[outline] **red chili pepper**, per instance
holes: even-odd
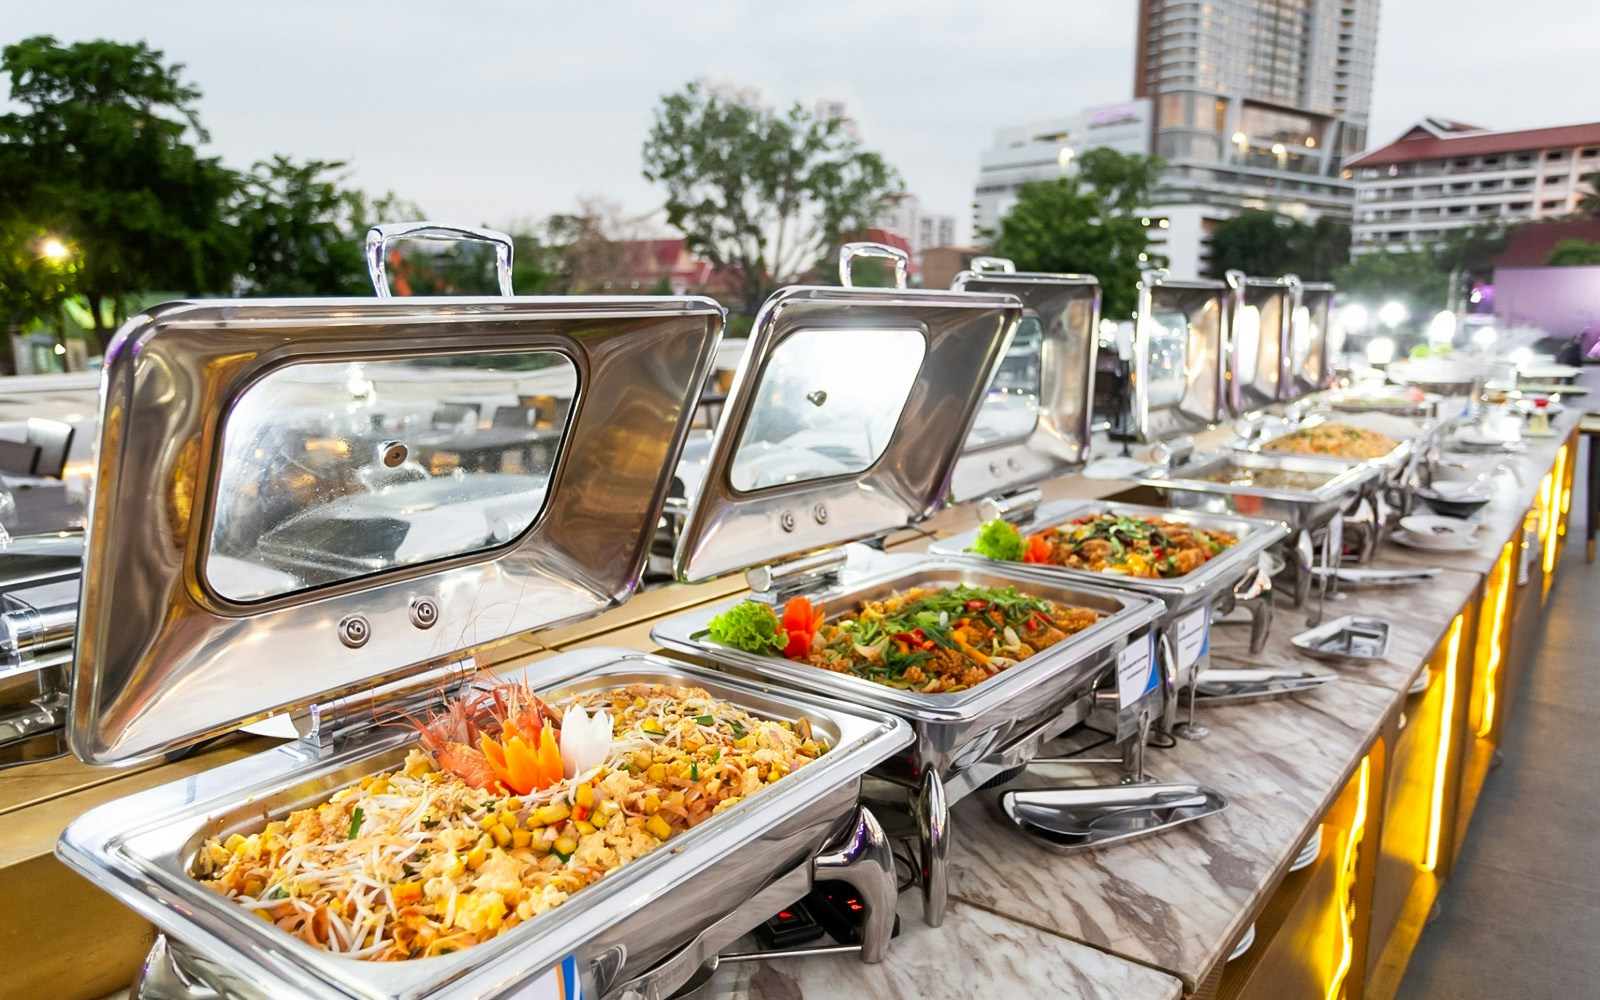
[[[922,640],[915,635],[909,632],[900,632],[892,635],[891,638],[895,640],[907,643],[909,645],[920,645]]]
[[[988,603],[984,600],[968,600],[965,604],[966,609],[970,611],[980,611],[988,607]]]
[[[572,812],[572,817],[574,821],[580,821],[585,820],[589,812],[588,808],[580,804],[575,806]]]

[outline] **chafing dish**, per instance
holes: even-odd
[[[1145,271],[1139,283],[1133,345],[1133,422],[1136,438],[1143,443],[1163,441],[1215,427],[1225,416],[1226,371],[1224,361],[1232,300],[1226,284],[1216,281],[1169,281],[1164,270]]]
[[[1080,585],[1046,584],[1005,569],[925,556],[882,556],[858,547],[834,548],[918,522],[946,497],[955,461],[1023,310],[1018,298],[993,293],[799,288],[781,290],[763,307],[724,411],[702,485],[690,512],[676,560],[678,576],[691,582],[745,569],[758,599],[780,602],[796,594],[822,598],[831,611],[918,585],[1017,585],[1048,598],[1090,606],[1105,615],[1094,627],[964,692],[941,695],[911,693],[773,657],[754,656],[710,642],[704,630],[726,603],[666,619],[651,632],[656,641],[735,672],[890,712],[908,720],[918,736],[912,748],[877,771],[917,820],[926,921],[936,925],[943,919],[949,804],[984,783],[1024,764],[1044,740],[1082,719],[1105,667],[1121,656],[1136,661],[1129,672],[1150,675],[1148,630],[1161,606],[1140,595]],[[839,430],[854,427],[858,443]]]
[[[1040,580],[1090,582],[1143,594],[1161,601],[1165,609],[1157,623],[1159,653],[1163,669],[1163,702],[1159,709],[1169,731],[1175,722],[1177,694],[1207,662],[1211,616],[1233,610],[1236,591],[1264,574],[1259,557],[1289,534],[1289,527],[1280,521],[1101,501],[1069,500],[1006,512],[1006,516],[1025,537],[1085,516],[1108,514],[1133,517],[1154,516],[1235,535],[1237,543],[1188,574],[1171,579],[1124,576],[1050,565],[1023,563],[996,563],[968,551],[976,539],[978,527],[935,543],[928,549],[932,553],[997,565]],[[1251,652],[1258,652],[1264,647],[1271,618],[1262,618],[1252,635]],[[1248,607],[1269,614],[1267,601],[1252,601]]]
[[[264,301],[169,304],[132,319],[109,350],[72,692],[72,749],[87,762],[111,764],[142,760],[280,712],[291,716],[302,738],[267,752],[99,807],[72,823],[57,846],[60,858],[170,934],[149,960],[138,997],[285,997],[554,996],[562,981],[594,997],[667,996],[694,970],[678,956],[718,949],[807,891],[814,877],[842,878],[857,885],[870,909],[862,958],[880,960],[891,929],[895,878],[886,840],[858,797],[863,774],[903,749],[911,734],[896,718],[754,686],[644,654],[600,649],[536,660],[510,673],[553,697],[641,680],[694,684],[762,716],[810,720],[837,743],[829,753],[506,934],[452,955],[392,963],[360,962],[302,944],[189,877],[191,858],[206,837],[255,827],[395,764],[416,739],[409,726],[383,725],[403,711],[415,717],[475,683],[479,659],[516,634],[582,619],[624,602],[635,587],[674,464],[721,329],[721,308],[706,298],[611,298]],[[458,390],[514,399],[524,379],[542,380],[564,369],[573,401],[532,485],[515,459],[409,470],[419,430],[399,419],[413,406]],[[419,521],[406,503],[324,538],[331,549],[362,558],[284,560],[237,544],[242,523],[265,535],[304,511],[236,502],[263,481],[262,466],[311,477],[312,509],[336,505],[364,482],[406,497],[413,483],[511,479],[498,509],[483,510],[473,489],[435,499],[440,506],[460,505],[472,529],[410,538]],[[384,432],[376,446],[361,445],[372,428]]]
[[[1323,566],[1338,566],[1342,547],[1342,515],[1360,508],[1379,481],[1380,470],[1371,464],[1305,456],[1270,456],[1232,449],[1219,454],[1192,457],[1170,467],[1154,466],[1137,480],[1138,484],[1157,489],[1174,508],[1246,515],[1286,522],[1290,533],[1283,550],[1296,605],[1304,604],[1310,590],[1314,552],[1320,548]],[[1250,477],[1264,474],[1276,477],[1304,477],[1303,481],[1280,486],[1251,483]]]
[[[1232,269],[1226,276],[1233,300],[1229,318],[1227,397],[1228,409],[1235,416],[1241,416],[1290,397],[1293,379],[1290,344],[1291,318],[1299,282],[1294,276],[1275,278],[1251,277]]]

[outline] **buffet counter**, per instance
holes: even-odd
[[[1226,812],[1159,836],[1072,856],[1049,853],[994,818],[991,794],[976,794],[955,806],[949,917],[939,929],[924,926],[916,893],[901,893],[901,933],[881,965],[863,965],[851,954],[742,962],[721,966],[704,995],[734,997],[969,996],[988,991],[1110,1000],[1164,1000],[1175,997],[1391,997],[1464,832],[1532,641],[1566,532],[1579,414],[1570,410],[1554,420],[1556,434],[1506,458],[1478,551],[1460,554],[1417,552],[1384,542],[1373,567],[1441,567],[1433,582],[1400,590],[1354,590],[1329,601],[1326,615],[1368,614],[1391,621],[1388,658],[1369,667],[1334,666],[1307,659],[1288,643],[1314,609],[1281,608],[1265,653],[1248,655],[1244,630],[1221,624],[1212,631],[1213,665],[1293,666],[1338,672],[1339,681],[1291,698],[1200,710],[1210,738],[1150,752],[1146,765],[1154,777],[1210,784],[1231,799]],[[0,893],[13,917],[0,932],[0,959],[8,968],[0,996],[94,998],[126,985],[150,941],[150,927],[56,862],[50,853],[64,825],[87,807],[246,755],[264,744],[242,737],[212,746],[181,762],[129,772],[100,770],[61,761],[16,768],[0,776]],[[598,645],[651,649],[650,625],[662,617],[737,594],[739,583],[662,587],[590,622],[499,646],[489,666],[505,666],[557,651]],[[977,523],[971,506],[949,510],[888,540],[895,551],[913,551]],[[1032,768],[1020,783],[1115,782],[1114,766],[1053,764]],[[1112,496],[1124,483],[1073,477],[1045,484],[1046,499]],[[1309,868],[1288,869],[1319,827],[1322,847]],[[1233,962],[1225,959],[1251,930],[1255,943]]]

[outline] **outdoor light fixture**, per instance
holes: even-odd
[[[1064,174],[1068,169],[1071,162],[1075,155],[1075,151],[1070,147],[1063,147],[1058,154],[1058,164],[1060,169]]]
[[[1457,321],[1455,314],[1447,309],[1437,313],[1430,322],[1427,329],[1427,339],[1430,345],[1445,345],[1452,342],[1456,333]]]
[[[70,250],[64,242],[54,237],[47,237],[40,243],[40,253],[44,258],[54,261],[61,261],[70,256]]]
[[[1508,353],[1507,358],[1510,362],[1520,367],[1529,363],[1533,360],[1533,352],[1530,347],[1524,346],[1515,349]]]
[[[1370,317],[1367,309],[1359,303],[1352,303],[1340,309],[1339,318],[1346,331],[1357,332],[1366,328],[1370,321]]]
[[[1375,337],[1366,344],[1365,351],[1368,362],[1373,365],[1386,365],[1394,360],[1396,349],[1395,341],[1388,337]]]
[[[1378,312],[1378,320],[1383,326],[1393,329],[1406,321],[1410,316],[1409,311],[1403,303],[1397,300],[1390,300],[1382,305]]]
[[[1439,740],[1436,750],[1434,777],[1430,806],[1427,845],[1422,868],[1432,873],[1438,866],[1444,818],[1444,798],[1449,762],[1452,755],[1453,718],[1456,695],[1456,678],[1464,616],[1458,615],[1453,622],[1446,644],[1447,652],[1443,675],[1444,689]]]
[[[1487,350],[1494,346],[1498,338],[1498,330],[1492,325],[1484,325],[1474,332],[1471,339],[1474,345]]]

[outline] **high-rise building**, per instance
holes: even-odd
[[[1351,252],[1358,254],[1375,250],[1407,251],[1424,248],[1451,231],[1485,224],[1502,225],[1570,215],[1589,188],[1585,177],[1600,170],[1600,122],[1516,131],[1493,131],[1432,116],[1416,123],[1395,141],[1350,159],[1358,194]]]
[[[1355,186],[1345,174],[1345,160],[1365,147],[1380,0],[1142,0],[1139,9],[1134,93],[1153,102],[1152,151],[1168,162],[1160,201],[1210,205],[1224,209],[1263,208],[1310,220],[1325,213],[1350,218]]]

